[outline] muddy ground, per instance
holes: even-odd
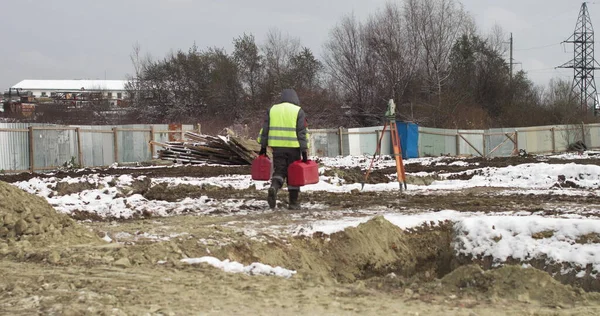
[[[405,231],[378,217],[368,222],[332,235],[292,236],[286,228],[315,220],[357,215],[362,208],[379,208],[395,212],[411,212],[443,210],[502,212],[520,210],[538,214],[561,215],[576,207],[580,215],[600,204],[600,198],[593,196],[537,195],[495,195],[496,188],[477,188],[445,194],[406,195],[390,192],[303,193],[304,203],[323,205],[320,210],[288,211],[246,210],[201,216],[143,217],[127,220],[91,217],[87,214],[75,214],[71,219],[51,212],[51,207],[41,199],[1,186],[4,199],[0,201],[0,227],[6,228],[5,235],[0,229],[0,315],[79,315],[88,314],[111,315],[195,315],[250,314],[273,315],[289,314],[434,315],[600,315],[600,295],[594,287],[554,279],[547,272],[534,268],[522,268],[521,264],[488,270],[485,262],[475,265],[454,256],[450,243],[452,239],[451,223],[426,225]],[[217,167],[138,168],[117,168],[56,173],[54,177],[78,177],[85,174],[118,175],[145,175],[149,178],[186,176],[191,177],[207,177],[225,174],[249,174],[249,167]],[[253,199],[266,193],[253,190],[216,189],[183,186],[174,188],[148,187],[138,189],[148,199],[177,201],[186,197],[207,196],[214,199]],[[297,274],[288,279],[271,276],[228,274],[209,266],[183,264],[180,259],[212,256],[248,264],[258,262],[295,270]],[[490,160],[470,159],[479,166],[449,166],[443,162],[427,166],[407,164],[407,172],[461,172],[485,166],[504,166],[538,161],[533,156]],[[358,169],[338,170],[348,182],[361,182],[363,172]],[[390,181],[389,177],[396,169],[374,170],[371,182]],[[51,175],[0,175],[0,181],[12,182]],[[285,196],[281,195],[279,205],[285,207]],[[600,160],[586,159],[584,163],[600,163]]]
[[[40,173],[0,174],[0,181],[9,182],[26,181],[36,177],[41,178],[54,177],[59,179],[67,177],[77,178],[84,175],[97,174],[102,176],[109,175],[121,175],[146,176],[150,178],[167,177],[214,177],[226,174],[250,174],[250,166],[193,166],[189,165],[174,168],[170,166],[148,166],[144,168],[123,167],[115,168],[95,168],[75,170],[65,170],[49,173]],[[564,164],[566,160],[529,155],[527,156],[501,157],[490,159],[476,157],[459,160],[469,165],[448,165],[457,160],[450,157],[436,161],[429,165],[425,165],[409,163],[405,167],[406,173],[427,172],[460,172],[487,167],[504,167],[512,165],[541,162],[552,164]],[[377,180],[367,180],[373,183],[377,183],[382,180],[381,175],[394,174],[397,170],[393,167],[374,171],[369,178],[373,177]],[[597,159],[589,153],[590,158],[569,160],[569,162],[580,164],[589,164],[600,165],[600,154]],[[352,176],[348,179],[356,183],[364,181],[364,172],[358,168],[350,168]],[[364,158],[363,165],[368,165],[371,158]],[[390,159],[388,156],[380,159]],[[358,175],[351,171],[358,171]]]

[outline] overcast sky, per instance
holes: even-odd
[[[0,90],[4,90],[24,79],[123,79],[133,71],[129,57],[134,43],[138,42],[143,50],[156,58],[163,58],[169,51],[186,50],[195,42],[200,49],[212,46],[222,47],[231,52],[232,40],[245,32],[254,34],[260,44],[269,29],[275,27],[292,36],[300,38],[302,45],[310,47],[319,57],[330,30],[344,15],[352,13],[363,20],[383,6],[386,0],[315,0],[293,1],[271,0],[66,0],[20,0],[16,1],[3,1],[1,7],[0,31],[3,39],[0,43]],[[561,45],[574,31],[581,2],[569,0],[463,0],[464,8],[474,16],[479,29],[486,32],[497,22],[508,35],[512,31],[514,39],[514,59],[523,64],[515,66],[517,70],[522,68],[536,84],[545,84],[553,77],[572,78],[573,70],[552,70],[573,58],[573,45]],[[588,7],[594,25],[600,29],[600,4],[589,3]],[[600,50],[595,57],[600,60]]]

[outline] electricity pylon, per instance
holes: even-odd
[[[574,59],[558,67],[559,68],[574,68],[573,91],[579,98],[579,103],[582,110],[586,111],[590,109],[594,109],[594,115],[599,115],[598,99],[594,76],[594,70],[599,69],[595,66],[600,66],[594,58],[594,32],[586,2],[582,4],[574,33],[563,43],[574,43]]]

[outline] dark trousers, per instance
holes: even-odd
[[[279,183],[279,187],[282,187],[284,181],[287,182],[288,170],[289,165],[295,161],[301,159],[301,152],[299,148],[273,147],[273,156],[274,172],[272,178],[272,182],[276,181]],[[288,184],[288,190],[300,190],[300,187],[290,187]]]

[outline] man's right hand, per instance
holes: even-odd
[[[265,155],[267,154],[267,150],[266,147],[261,147],[261,149],[259,153],[259,155]]]

